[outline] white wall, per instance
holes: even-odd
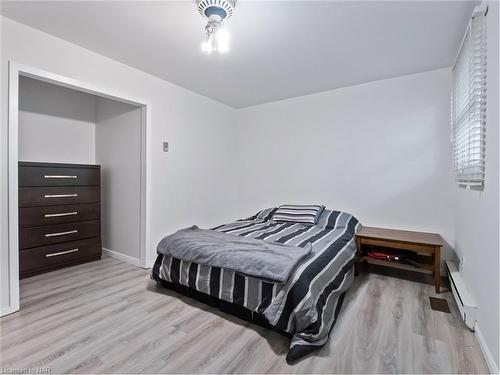
[[[151,216],[150,234],[153,246],[161,239],[163,234],[194,224],[208,226],[234,219],[236,215],[234,207],[236,190],[233,172],[236,168],[234,140],[236,136],[233,124],[234,112],[232,108],[80,47],[3,17],[1,21],[1,121],[0,136],[1,162],[0,166],[1,278],[1,307],[9,304],[8,259],[8,202],[7,169],[8,61],[14,61],[115,91],[127,96],[143,98],[150,102],[151,138]],[[169,140],[171,148],[169,153],[162,153],[162,140]],[[150,254],[156,252],[152,247]]]
[[[449,102],[451,74],[449,68],[364,84],[238,110],[240,174],[240,212],[244,213],[262,206],[271,206],[288,202],[323,203],[332,208],[352,212],[364,225],[439,232],[452,246],[454,240],[452,183],[449,134]]]
[[[289,202],[325,203],[328,207],[350,211],[365,225],[437,232],[449,243],[443,258],[464,257],[464,278],[479,307],[478,324],[484,338],[484,344],[498,370],[499,356],[499,121],[498,2],[491,2],[488,17],[488,89],[486,185],[483,192],[460,190],[453,181],[451,166],[450,108],[451,69],[443,69],[354,86],[242,109],[237,112],[239,163],[239,211],[242,215],[257,208]]]
[[[191,224],[208,226],[252,213],[261,208],[287,202],[323,202],[330,207],[352,212],[365,224],[441,233],[447,241],[465,256],[465,277],[480,307],[479,323],[487,344],[498,360],[498,288],[498,241],[498,71],[489,70],[488,101],[497,105],[488,109],[488,150],[486,190],[482,193],[458,190],[452,181],[449,135],[449,97],[451,77],[449,69],[440,70],[360,85],[235,111],[230,108],[135,69],[2,17],[1,116],[0,210],[2,307],[8,303],[7,236],[7,62],[11,60],[146,99],[150,101],[152,170],[151,183],[151,234],[154,245],[166,233]],[[489,23],[490,52],[489,65],[498,67],[498,24]],[[492,2],[489,17],[498,19],[498,4]],[[161,151],[161,140],[169,140],[171,147],[169,154]]]
[[[91,164],[95,162],[95,126],[96,98],[92,95],[25,77],[21,77],[19,83],[19,160],[26,161],[36,161]]]
[[[491,353],[497,369],[499,365],[499,229],[499,73],[499,3],[492,1],[489,5],[489,9],[487,17],[488,53],[487,101],[486,146],[486,162],[485,187],[483,192],[462,189],[455,187],[457,193],[455,203],[457,212],[456,217],[456,252],[464,258],[464,264],[463,277],[478,306],[478,326]]]
[[[141,253],[141,239],[140,235],[141,219],[141,108],[113,100],[98,98],[97,101],[95,142],[96,146],[96,163],[101,165],[101,195],[102,247],[135,258],[136,263],[140,263]]]

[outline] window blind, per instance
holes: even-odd
[[[453,156],[453,167],[456,180],[459,185],[467,187],[483,187],[485,175],[485,147],[486,125],[486,68],[487,58],[486,11],[482,9],[476,9],[469,24],[453,68],[453,77],[451,101],[451,113]]]

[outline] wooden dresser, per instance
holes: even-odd
[[[100,165],[61,164],[51,163],[19,162],[19,255],[20,278],[24,278],[56,269],[100,259],[102,250],[101,244]]]

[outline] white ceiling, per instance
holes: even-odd
[[[199,48],[204,36],[204,19],[198,14],[194,1],[133,2],[129,1],[64,1],[2,1],[1,13],[8,17],[122,62],[219,101],[238,108],[386,78],[451,66],[475,3],[460,1],[366,1],[238,1],[233,18],[225,24],[231,35],[231,50],[225,55],[204,55]]]

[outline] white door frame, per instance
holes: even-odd
[[[99,96],[123,102],[141,107],[141,226],[141,234],[140,265],[146,268],[152,265],[153,260],[148,251],[150,247],[150,174],[151,165],[150,161],[151,107],[149,101],[89,83],[77,80],[29,66],[9,61],[8,116],[8,211],[9,274],[9,306],[1,309],[1,315],[7,315],[20,309],[19,293],[19,258],[18,225],[18,145],[19,76],[24,76]]]

